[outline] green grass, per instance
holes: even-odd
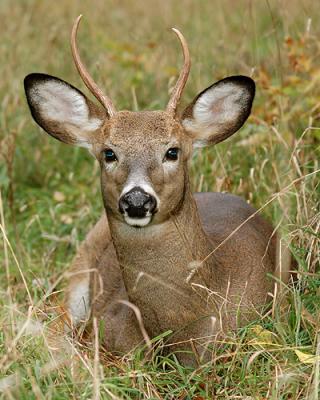
[[[0,131],[0,266],[0,397],[11,399],[111,399],[115,398],[134,399],[319,399],[320,309],[320,188],[319,179],[320,157],[320,15],[316,1],[191,1],[107,1],[83,2],[22,0],[14,2],[3,0],[0,5],[1,30]],[[24,76],[31,72],[46,72],[66,80],[84,90],[72,63],[69,47],[69,34],[74,19],[81,12],[84,16],[79,37],[81,52],[92,74],[108,92],[119,109],[134,109],[136,96],[139,109],[160,109],[165,107],[171,87],[181,64],[180,46],[168,28],[176,25],[188,38],[193,64],[183,103],[187,103],[201,90],[220,78],[232,74],[253,75],[258,89],[252,116],[241,131],[225,143],[195,154],[191,167],[192,183],[195,190],[226,191],[243,196],[280,228],[298,263],[298,282],[275,301],[269,313],[260,320],[232,335],[213,349],[213,362],[194,371],[181,367],[173,355],[164,358],[159,352],[147,363],[139,352],[120,358],[96,352],[97,344],[56,334],[52,324],[63,296],[64,275],[78,245],[102,211],[97,165],[85,151],[60,144],[41,132],[31,119],[23,93],[22,83]],[[298,351],[319,357],[314,362],[304,359]]]

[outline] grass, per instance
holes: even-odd
[[[319,182],[320,154],[320,29],[318,5],[313,1],[209,1],[159,2],[104,1],[84,2],[22,0],[14,2],[3,0],[0,5],[1,26],[0,135],[0,265],[0,397],[8,399],[213,399],[318,399],[320,377],[320,186]],[[233,74],[249,74],[256,80],[258,88],[253,114],[243,129],[228,142],[195,154],[191,169],[194,190],[228,191],[246,198],[279,228],[298,262],[298,279],[295,287],[286,288],[263,318],[233,334],[213,350],[213,362],[194,371],[181,367],[173,355],[164,358],[159,352],[147,363],[139,351],[119,359],[97,351],[100,342],[57,335],[53,329],[64,289],[64,275],[78,245],[102,211],[97,166],[83,150],[62,145],[43,134],[31,120],[22,89],[22,80],[26,74],[38,71],[56,75],[84,89],[72,63],[69,48],[69,34],[73,20],[80,13],[84,14],[80,35],[81,52],[95,78],[108,92],[119,109],[163,109],[182,60],[179,46],[169,27],[178,26],[188,39],[193,62],[192,73],[184,95],[185,103],[217,79]],[[157,338],[154,343],[161,343],[164,338]]]

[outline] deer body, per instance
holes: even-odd
[[[169,330],[173,332],[171,343],[181,342],[177,349],[191,349],[187,343],[192,339],[196,340],[196,348],[201,356],[207,357],[207,343],[219,335],[255,317],[265,302],[274,285],[268,274],[275,272],[276,250],[271,226],[258,215],[253,208],[236,196],[215,193],[191,194],[188,167],[193,147],[215,144],[227,138],[240,128],[250,113],[255,87],[251,78],[236,76],[223,79],[201,92],[180,117],[176,110],[183,87],[187,79],[190,65],[188,50],[183,36],[177,31],[185,55],[185,63],[168,105],[166,111],[116,112],[111,100],[102,94],[86,71],[77,52],[75,37],[79,22],[78,18],[72,32],[72,49],[77,68],[84,81],[103,106],[98,107],[72,86],[57,78],[42,74],[30,74],[25,81],[27,98],[34,119],[50,134],[61,141],[87,147],[100,163],[102,195],[106,213],[89,234],[76,256],[72,269],[74,275],[68,289],[67,306],[75,323],[86,317],[90,308],[93,316],[105,321],[106,347],[111,351],[127,352],[148,336],[153,337]],[[192,363],[192,356],[180,356],[183,362]]]
[[[139,230],[138,238],[126,225],[120,227],[126,232],[120,232],[120,239],[112,239],[106,229],[108,225],[105,214],[93,229],[84,244],[92,250],[92,243],[97,243],[93,235],[101,240],[100,247],[95,249],[96,263],[87,259],[89,252],[81,248],[75,262],[74,269],[78,274],[81,269],[81,261],[85,261],[84,267],[95,267],[100,279],[94,288],[95,274],[91,275],[92,314],[106,323],[105,348],[115,352],[127,352],[143,340],[135,315],[127,306],[118,302],[122,300],[128,300],[137,306],[141,312],[144,325],[149,335],[153,337],[169,330],[177,333],[172,338],[172,342],[205,337],[211,341],[216,335],[234,328],[257,316],[260,308],[265,304],[267,292],[272,290],[272,280],[266,276],[274,272],[275,248],[275,239],[272,239],[272,227],[258,215],[249,220],[223,246],[217,247],[256,211],[240,198],[232,195],[219,193],[196,193],[191,201],[193,211],[188,204],[187,209],[178,216],[171,229],[165,224],[152,232],[147,229]],[[195,259],[202,260],[214,249],[217,249],[204,265],[200,266],[196,274],[191,264]],[[185,234],[184,238],[177,234],[176,224]],[[76,289],[70,285],[68,302],[70,308],[71,299],[70,292]],[[79,278],[89,284],[89,277],[83,277],[80,273]],[[181,360],[190,363],[190,358],[180,355]],[[239,308],[243,309],[242,321],[239,321]],[[75,300],[75,307],[79,307],[79,300]],[[260,260],[257,264],[257,253]],[[197,245],[203,242],[203,247]],[[117,253],[121,254],[118,260]],[[181,346],[185,349],[190,346]]]
[[[198,207],[204,226],[200,221],[195,202],[191,199],[186,198],[186,204],[174,221],[167,222],[171,226],[164,226],[149,233],[147,229],[132,238],[132,232],[115,232],[113,241],[117,250],[118,258],[129,300],[139,307],[143,315],[147,330],[152,337],[168,329],[175,331],[204,316],[213,317],[219,321],[221,316],[225,317],[221,307],[227,300],[238,309],[239,305],[256,307],[266,302],[266,288],[272,289],[272,282],[268,282],[267,273],[273,273],[273,257],[272,250],[265,254],[268,247],[267,240],[261,244],[261,231],[252,224],[246,227],[232,237],[232,244],[227,242],[205,262],[201,263],[222,241],[250,215],[250,207],[245,208],[240,199],[236,198],[228,199],[229,195],[221,196],[212,193],[204,195],[198,194]],[[222,210],[225,201],[241,214],[230,216]],[[226,328],[235,327],[235,316],[229,303],[230,321],[226,321]],[[261,257],[259,265],[257,261],[257,251]],[[272,232],[270,228],[266,230],[270,237]],[[202,205],[207,201],[208,209]],[[251,245],[245,240],[252,239]]]

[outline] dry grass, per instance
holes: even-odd
[[[319,179],[320,157],[320,27],[318,4],[314,1],[190,1],[102,1],[88,2],[4,1],[0,5],[1,26],[0,137],[0,261],[1,265],[0,304],[0,397],[11,399],[117,398],[180,399],[319,399],[320,330],[320,188]],[[214,81],[229,74],[250,74],[257,80],[258,90],[253,114],[243,130],[228,142],[195,155],[192,167],[192,180],[195,190],[229,191],[245,197],[281,228],[285,242],[289,243],[300,268],[296,288],[286,288],[263,319],[239,331],[214,350],[213,363],[192,371],[181,367],[174,358],[157,355],[147,364],[139,351],[121,359],[98,353],[99,326],[95,325],[93,343],[57,334],[52,330],[58,310],[65,271],[80,241],[101,212],[97,166],[82,150],[65,147],[43,135],[31,121],[22,90],[22,80],[27,73],[39,71],[55,75],[83,88],[72,64],[69,48],[69,33],[74,18],[81,12],[84,16],[80,34],[81,51],[93,74],[121,109],[163,109],[181,61],[178,45],[168,27],[178,26],[188,39],[193,62],[192,74],[184,98],[187,103],[201,90]]]

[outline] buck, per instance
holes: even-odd
[[[116,353],[128,352],[143,341],[167,331],[172,331],[168,344],[177,354],[182,363],[191,364],[200,359],[208,360],[210,344],[223,335],[257,317],[274,287],[272,276],[276,270],[276,241],[272,226],[241,198],[227,193],[191,193],[188,166],[194,148],[214,145],[233,135],[244,123],[250,114],[255,92],[255,83],[251,78],[243,76],[230,76],[213,84],[201,92],[181,114],[177,108],[190,70],[190,58],[186,40],[178,30],[173,29],[180,41],[184,57],[184,64],[165,111],[117,111],[109,97],[105,96],[89,74],[79,56],[76,41],[80,15],[72,28],[71,45],[74,61],[82,80],[101,105],[95,104],[80,91],[63,80],[45,74],[33,73],[24,78],[26,95],[33,119],[48,133],[62,142],[87,148],[100,164],[102,194],[105,212],[81,246],[71,268],[72,276],[67,290],[66,305],[71,319],[75,325],[91,316],[104,323],[104,341],[107,350]]]

